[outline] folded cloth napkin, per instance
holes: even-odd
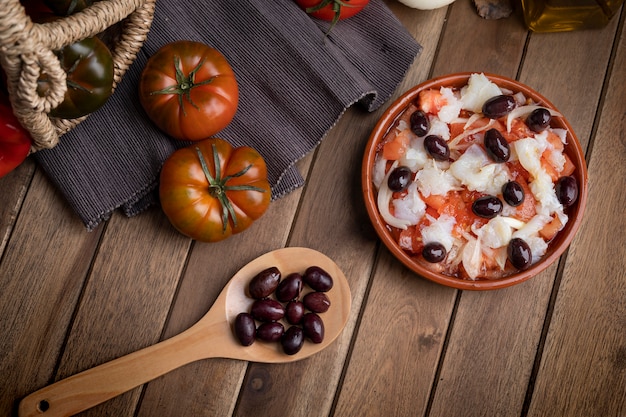
[[[389,98],[422,48],[411,36],[381,0],[373,0],[358,14],[335,25],[325,38],[330,24],[310,17],[291,0],[208,0],[203,2],[158,1],[149,37],[135,61],[106,105],[62,137],[56,148],[37,152],[35,158],[90,231],[119,208],[130,217],[158,202],[157,186],[159,171],[166,158],[177,149],[188,144],[171,139],[152,125],[139,102],[137,91],[140,74],[148,58],[165,44],[177,40],[193,40],[205,43],[223,53],[235,71],[240,91],[239,107],[233,121],[216,136],[228,141],[235,146],[252,146],[266,159],[273,198],[280,198],[303,184],[303,179],[293,164],[316,147],[348,107],[356,103],[367,111],[374,111]]]

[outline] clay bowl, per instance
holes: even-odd
[[[467,72],[447,75],[432,79],[415,86],[394,102],[384,113],[371,133],[365,151],[362,168],[362,189],[368,214],[377,234],[393,256],[408,268],[422,277],[440,284],[462,290],[490,290],[504,288],[521,283],[535,276],[546,269],[560,257],[570,244],[582,221],[587,198],[588,176],[583,150],[569,122],[563,117],[552,117],[551,126],[567,130],[567,141],[565,152],[577,167],[573,175],[578,182],[579,194],[576,203],[565,210],[570,219],[566,225],[549,244],[546,254],[538,261],[525,270],[515,272],[502,278],[469,280],[434,272],[425,266],[426,262],[418,256],[412,256],[403,250],[393,238],[387,225],[379,213],[377,206],[377,191],[372,182],[373,168],[378,145],[396,120],[412,101],[416,99],[421,90],[433,88],[438,89],[443,86],[459,88],[466,85],[471,73]],[[521,92],[527,97],[544,107],[558,111],[547,99],[533,89],[514,80],[501,76],[490,74],[485,74],[489,79],[500,87],[515,92]]]

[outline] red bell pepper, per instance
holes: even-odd
[[[13,113],[8,97],[0,93],[0,179],[21,164],[29,154],[32,143],[31,137],[28,131],[21,126],[18,120]]]

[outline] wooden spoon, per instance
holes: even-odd
[[[300,360],[321,351],[337,338],[347,322],[351,306],[351,296],[348,283],[343,273],[331,259],[312,249],[292,247],[272,251],[253,260],[236,273],[222,291],[209,311],[194,325],[180,334],[151,346],[74,375],[43,388],[22,399],[18,412],[20,417],[35,416],[70,416],[85,410],[141,385],[177,368],[197,360],[217,357],[269,363],[280,363]],[[284,276],[292,272],[304,272],[307,267],[314,265],[321,267],[333,277],[334,285],[327,295],[331,303],[330,309],[321,315],[326,330],[323,343],[315,344],[306,340],[301,350],[293,355],[286,355],[279,344],[256,341],[251,346],[243,347],[234,336],[232,325],[237,314],[249,310],[253,300],[249,298],[247,288],[250,281],[258,272],[275,265]]]

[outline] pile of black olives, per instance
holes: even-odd
[[[282,279],[281,271],[276,267],[270,267],[258,273],[250,282],[248,288],[249,296],[255,300],[252,305],[249,312],[243,312],[237,315],[234,325],[234,334],[243,346],[250,346],[256,339],[266,342],[279,342],[284,352],[290,356],[300,351],[306,338],[315,343],[321,343],[324,338],[324,324],[319,314],[326,312],[330,306],[330,301],[326,293],[333,287],[333,280],[330,274],[318,266],[309,266],[304,273],[292,273]],[[302,296],[305,285],[313,291],[308,292]],[[288,326],[286,330],[284,322]]]

